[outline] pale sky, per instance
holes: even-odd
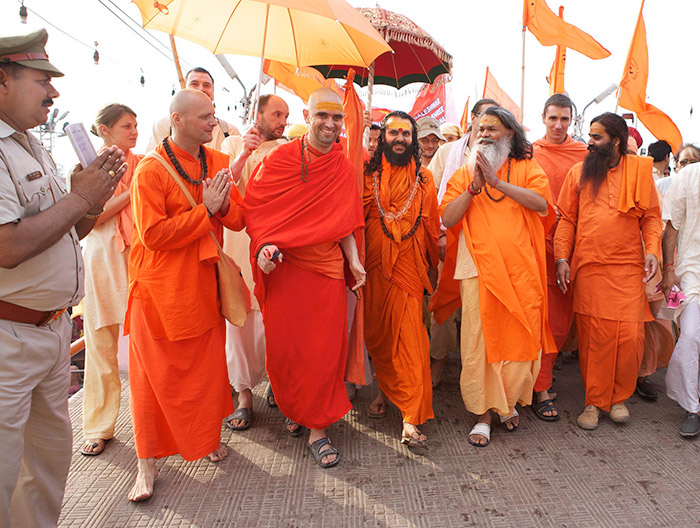
[[[158,46],[165,56],[144,42],[137,33],[149,38],[142,30],[131,31],[105,8],[104,4],[124,18],[108,0],[24,0],[30,11],[26,26],[19,22],[19,0],[1,0],[0,5],[0,34],[20,34],[45,26],[49,33],[48,51],[52,62],[67,74],[54,82],[61,95],[55,102],[61,113],[69,109],[69,122],[83,121],[88,129],[99,107],[108,102],[120,102],[131,106],[138,114],[140,137],[135,151],[144,152],[153,121],[166,114],[173,86],[178,86],[173,62],[167,59],[167,35],[151,32],[166,47]],[[459,116],[468,95],[472,105],[481,95],[487,65],[503,89],[519,104],[522,48],[522,0],[380,0],[380,7],[406,15],[431,35],[454,57],[452,89]],[[697,88],[698,74],[692,44],[698,42],[697,25],[700,18],[700,0],[647,0],[644,9],[650,60],[647,101],[668,114],[682,131],[684,141],[700,142],[700,125],[697,115],[691,115],[691,107],[700,112],[700,92]],[[640,0],[546,0],[554,13],[563,4],[565,19],[589,33],[611,52],[610,58],[594,61],[570,49],[567,55],[566,89],[580,110],[611,83],[619,83],[639,10]],[[547,76],[554,58],[555,47],[542,47],[528,31],[526,38],[525,124],[531,131],[529,139],[534,140],[543,135],[541,120],[542,105],[548,96]],[[184,70],[196,65],[207,67],[215,77],[217,114],[239,126],[240,118],[234,108],[243,94],[240,85],[228,77],[212,54],[199,46],[177,39]],[[257,58],[228,55],[228,59],[249,90],[257,82],[259,63]],[[374,95],[375,106],[409,110],[413,103],[415,92],[398,96]],[[66,139],[58,139],[55,156],[60,164],[71,165],[77,161]],[[302,122],[302,102],[290,93],[277,91],[291,105],[290,123]],[[612,95],[602,103],[586,110],[586,121],[604,111],[614,111],[616,96]],[[125,0],[112,1],[135,20],[141,20],[137,8]],[[101,58],[99,66],[92,63],[93,50],[75,41],[91,45],[97,40]],[[367,0],[349,0],[355,7],[373,7],[375,2]],[[656,140],[637,122],[646,145]],[[62,29],[67,35],[43,21],[40,16]],[[142,88],[139,82],[142,70],[147,84]],[[270,82],[262,92],[273,91]]]

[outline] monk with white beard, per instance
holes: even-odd
[[[545,237],[555,218],[548,178],[532,156],[532,146],[525,138],[524,130],[511,113],[499,106],[484,110],[479,122],[475,147],[470,155],[469,163],[455,172],[450,179],[440,209],[444,226],[453,230],[459,241],[454,278],[459,281],[462,304],[461,350],[462,359],[461,392],[467,410],[479,416],[468,438],[472,445],[484,448],[490,441],[492,411],[496,413],[507,431],[515,431],[519,425],[519,415],[514,406],[531,404],[533,388],[539,369],[541,354],[556,347],[547,323],[547,296],[545,250]]]

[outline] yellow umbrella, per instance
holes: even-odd
[[[152,0],[133,0],[141,12],[144,28],[157,30],[195,42],[217,54],[227,53],[262,57],[294,65],[298,67],[327,64],[345,64],[368,67],[377,56],[392,50],[362,14],[343,0],[165,0],[159,2]]]

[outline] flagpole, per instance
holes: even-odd
[[[522,32],[522,60],[521,83],[521,95],[520,102],[521,118],[520,123],[522,124],[524,121],[524,98],[525,76],[525,45],[526,27],[527,26],[523,25]]]

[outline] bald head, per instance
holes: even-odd
[[[309,144],[316,149],[324,153],[330,151],[334,143],[338,138],[343,125],[344,113],[340,97],[336,92],[328,88],[320,88],[312,93],[308,102],[307,107],[304,111],[304,117],[309,127],[308,138]]]
[[[170,103],[170,113],[173,139],[179,144],[184,141],[191,141],[200,145],[210,142],[212,138],[212,132],[216,122],[214,115],[214,110],[211,99],[203,92],[191,89],[184,89],[177,92]]]
[[[342,113],[342,101],[339,95],[332,89],[324,87],[325,88],[320,88],[314,91],[310,96],[306,107],[309,112],[312,112],[317,109],[319,103],[328,103],[328,106],[340,105],[339,109]]]

